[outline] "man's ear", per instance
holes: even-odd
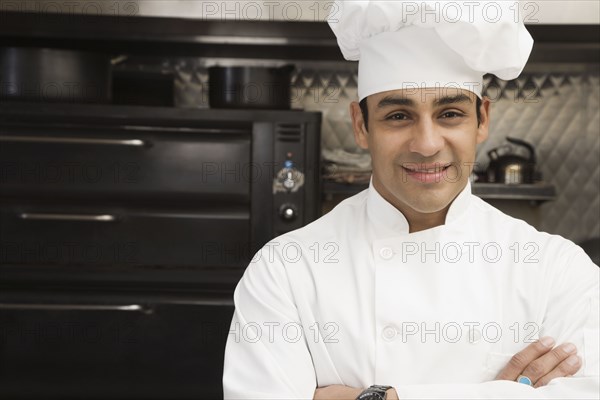
[[[489,135],[490,119],[490,101],[488,97],[483,97],[482,102],[480,109],[480,115],[481,121],[477,130],[477,145],[483,142],[487,139]]]
[[[352,102],[350,105],[350,113],[351,115],[355,141],[358,146],[363,149],[368,149],[368,133],[364,121],[363,115],[358,102]]]

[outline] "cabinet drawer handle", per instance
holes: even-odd
[[[7,142],[23,142],[46,143],[73,144],[107,145],[129,146],[134,147],[144,147],[150,145],[146,141],[139,139],[110,139],[88,138],[55,137],[33,136],[5,136],[0,136],[0,141]]]
[[[116,221],[116,216],[107,214],[93,215],[65,214],[56,214],[34,213],[23,213],[18,216],[22,219],[27,220],[46,220],[69,221],[74,221],[97,222],[112,222]]]
[[[63,311],[116,311],[139,312],[149,314],[154,311],[150,308],[146,308],[137,304],[113,305],[74,304],[46,304],[4,303],[0,303],[0,309],[17,310],[40,310]]]

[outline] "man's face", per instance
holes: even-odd
[[[352,103],[351,110],[356,143],[361,147],[370,151],[373,170],[373,184],[382,196],[404,213],[413,215],[434,213],[444,210],[464,188],[472,171],[475,159],[476,145],[487,139],[489,123],[489,100],[484,98],[481,110],[481,123],[478,127],[476,108],[476,95],[469,91],[460,89],[442,89],[436,91],[426,90],[401,90],[378,93],[368,97],[368,130],[365,125],[358,102]]]

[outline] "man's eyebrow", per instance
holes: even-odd
[[[383,108],[389,106],[403,106],[414,107],[416,103],[414,100],[408,98],[396,96],[387,96],[378,102],[377,108]],[[434,106],[437,107],[445,105],[468,102],[466,103],[472,103],[472,101],[469,97],[464,94],[459,94],[455,96],[445,96],[438,99],[434,100]]]
[[[467,96],[464,94],[459,94],[455,96],[445,96],[435,100],[434,102],[434,106],[437,107],[445,105],[449,105],[451,104],[467,102],[468,103],[473,103],[471,99]]]
[[[377,108],[383,108],[389,106],[414,106],[415,104],[416,103],[412,100],[404,97],[392,96],[387,96],[378,102]]]

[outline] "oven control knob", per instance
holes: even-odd
[[[283,167],[276,175],[273,184],[273,192],[274,194],[282,192],[283,193],[293,193],[298,191],[302,186],[303,188],[305,178],[303,173],[299,169],[295,168],[295,164],[290,160],[286,160]]]
[[[283,185],[286,189],[291,190],[296,186],[296,183],[295,176],[297,176],[297,170],[293,169],[291,169],[286,172],[283,182]]]
[[[287,221],[291,221],[297,218],[298,214],[298,211],[295,205],[287,203],[280,207],[280,215],[283,220]]]

